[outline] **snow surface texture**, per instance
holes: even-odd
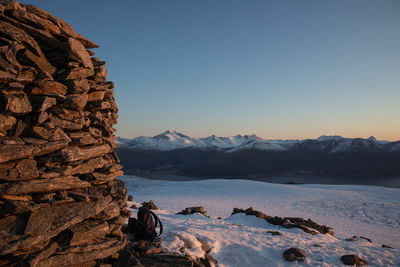
[[[303,145],[315,150],[324,150],[332,153],[339,152],[344,152],[356,148],[361,149],[374,150],[379,149],[390,152],[396,151],[400,151],[400,142],[377,141],[373,136],[367,139],[357,138],[344,138],[340,136],[322,136],[316,139],[294,140],[265,140],[255,135],[240,135],[225,137],[218,137],[214,135],[204,138],[196,138],[190,137],[172,130],[169,130],[153,137],[148,137],[142,136],[131,139],[127,139],[119,137],[116,140],[120,147],[124,148],[139,149],[151,149],[165,151],[186,148],[191,148],[209,150],[221,150],[231,152],[246,149],[252,149],[276,151],[283,151],[292,149],[299,145]]]
[[[200,258],[204,253],[196,236],[206,240],[211,248],[210,254],[219,261],[219,266],[289,266],[297,265],[284,260],[282,254],[288,247],[297,247],[304,250],[309,259],[298,265],[305,266],[343,266],[340,257],[346,254],[355,254],[367,260],[371,266],[400,266],[400,190],[382,187],[353,185],[285,185],[243,180],[209,180],[177,182],[145,179],[133,176],[124,176],[129,195],[133,195],[135,202],[128,202],[128,206],[152,199],[161,210],[156,211],[164,225],[163,244],[163,251],[181,253]],[[310,218],[318,223],[333,227],[336,236],[319,234],[313,236],[295,228],[287,229],[269,224],[262,219],[242,214],[230,215],[234,207],[246,209],[251,206],[271,216]],[[176,215],[176,213],[190,206],[204,206],[210,219],[198,214],[190,215]],[[344,241],[355,235],[370,238],[372,243],[365,240]],[[283,236],[274,236],[266,231],[279,231]],[[394,247],[394,249],[381,248],[382,243]],[[136,210],[132,210],[134,217]]]

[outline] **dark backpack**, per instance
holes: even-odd
[[[160,220],[151,210],[141,207],[137,214],[138,219],[133,218],[129,218],[128,222],[128,226],[129,232],[134,234],[136,240],[153,240],[157,237],[161,235],[163,231],[163,227]],[[156,230],[158,223],[160,228],[160,233],[158,236]]]

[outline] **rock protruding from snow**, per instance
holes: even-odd
[[[186,215],[198,213],[203,215],[207,217],[209,216],[205,213],[207,213],[204,208],[205,207],[199,206],[195,207],[190,207],[186,208],[180,212],[179,212],[176,214]]]
[[[366,237],[360,236],[353,236],[350,238],[346,239],[346,241],[355,241],[364,240],[369,242],[372,243],[372,240]]]
[[[154,203],[154,201],[152,200],[148,201],[150,202],[145,202],[145,200],[142,204],[142,207],[146,209],[153,210],[157,210],[158,208]]]
[[[287,228],[291,228],[295,227],[300,229],[307,233],[314,235],[318,233],[318,232],[324,234],[334,235],[333,229],[324,225],[320,225],[310,219],[305,220],[305,219],[297,217],[284,217],[284,218],[276,216],[271,216],[267,215],[262,212],[253,209],[253,206],[245,210],[237,208],[233,209],[232,215],[239,213],[244,213],[247,215],[252,215],[261,218],[265,219],[268,223],[281,226]]]
[[[340,258],[341,261],[346,265],[354,265],[359,266],[368,265],[368,262],[365,260],[356,255],[350,254],[352,255],[345,255]]]
[[[271,234],[273,236],[282,236],[282,233],[278,231],[267,231],[267,233]]]
[[[130,241],[130,245],[129,247],[139,255],[142,256],[150,254],[159,253],[162,251],[161,245],[162,241],[161,239],[156,239],[151,241],[147,240]]]
[[[293,248],[293,247],[284,251],[283,256],[286,260],[291,262],[296,261],[304,261],[307,257],[306,253],[302,250],[298,248]]]
[[[205,266],[203,265],[202,265],[198,262],[190,258],[189,256],[173,254],[169,253],[161,253],[157,254],[150,254],[139,258],[140,262],[145,266],[154,266],[152,267],[160,266],[171,267],[180,266],[184,267],[201,266]]]

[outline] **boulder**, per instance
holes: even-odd
[[[142,256],[152,254],[157,254],[161,252],[162,250],[161,246],[162,240],[160,239],[156,239],[152,241],[143,240],[135,241],[131,241],[130,243],[130,247],[137,255]]]
[[[109,226],[107,222],[100,222],[92,219],[88,219],[69,228],[69,229],[72,233],[72,237],[69,241],[69,245],[74,246],[85,244],[89,241],[104,237],[105,235],[109,233]]]
[[[99,142],[98,139],[94,138],[90,133],[91,132],[73,132],[68,134],[74,144],[82,146],[88,145],[95,144]]]
[[[355,241],[364,240],[370,242],[368,243],[372,243],[372,240],[366,237],[360,236],[353,236],[350,238],[346,239],[346,241]]]
[[[39,172],[37,168],[37,163],[35,160],[31,159],[25,159],[25,160],[10,162],[4,164],[0,164],[0,179],[11,181],[26,180],[34,179],[35,178],[39,177]]]
[[[50,116],[49,113],[45,112],[40,112],[37,118],[37,124],[40,125],[46,121]]]
[[[52,94],[60,95],[64,95],[67,93],[68,87],[62,83],[50,80],[40,80],[35,82],[35,88],[34,86],[30,93],[33,95],[54,95]]]
[[[21,135],[27,130],[28,126],[25,122],[21,120],[17,120],[17,122],[14,129],[13,136],[18,137]]]
[[[110,146],[106,144],[98,146],[93,146],[81,148],[77,147],[72,147],[70,146],[62,150],[61,153],[62,159],[67,162],[74,161],[82,160],[86,160],[92,158],[103,155],[112,151],[112,150]]]
[[[314,235],[320,233],[325,234],[334,235],[333,229],[324,225],[320,225],[310,219],[305,219],[297,217],[283,217],[285,218],[274,216],[270,216],[263,213],[259,211],[253,209],[253,206],[245,210],[237,208],[233,209],[232,215],[239,213],[245,213],[246,215],[250,215],[255,216],[259,218],[265,219],[268,223],[281,226],[287,228],[291,228],[295,227],[300,229],[309,234]]]
[[[8,115],[6,115],[0,114],[0,136],[6,136],[8,131],[8,130],[12,129],[14,125],[15,125],[17,121],[15,117]]]
[[[199,206],[195,207],[190,207],[186,208],[180,212],[179,212],[176,214],[186,215],[198,213],[203,215],[207,217],[209,217],[209,216],[205,214],[207,213],[204,208],[205,207]]]
[[[197,240],[201,243],[201,247],[202,249],[205,253],[209,253],[211,250],[211,248],[205,240],[199,237],[196,237]]]
[[[344,263],[342,264],[349,265],[354,265],[359,266],[368,265],[368,262],[365,260],[361,258],[356,255],[350,254],[352,255],[345,255],[340,258],[340,260]]]
[[[83,110],[85,107],[88,100],[88,95],[86,94],[75,94],[73,95],[68,95],[66,100],[64,104],[63,103],[64,107],[69,108],[75,110]]]
[[[67,146],[69,144],[65,141],[48,142],[44,141],[46,142],[41,143],[26,145],[4,145],[0,146],[0,163],[18,159],[22,159],[27,157],[44,155],[61,149]]]
[[[99,158],[93,158],[85,161],[64,171],[63,174],[68,175],[83,174],[88,173],[92,173],[94,170],[102,167],[109,162],[102,157],[97,157]]]
[[[144,202],[142,203],[142,207],[143,207],[150,210],[156,210],[159,208],[154,204],[153,200],[148,201],[150,202]]]
[[[145,256],[139,257],[139,261],[145,266],[151,267],[162,266],[168,267],[177,266],[182,267],[203,266],[201,265],[194,265],[194,260],[188,256],[173,254],[161,253],[159,254],[150,254]]]
[[[282,233],[278,231],[267,231],[267,233],[269,233],[274,236],[282,236]]]
[[[80,180],[78,177],[72,176],[67,177],[56,178],[50,179],[37,179],[25,181],[13,182],[4,183],[0,184],[0,194],[6,194],[15,195],[36,193],[47,192],[52,192],[64,189],[84,188],[92,186],[89,182]]]
[[[79,130],[83,128],[86,124],[85,120],[82,118],[78,121],[79,120],[71,121],[62,119],[56,116],[51,116],[50,118],[50,122],[56,126],[68,131]]]
[[[55,71],[55,69],[47,60],[44,55],[40,56],[38,56],[34,53],[28,50],[25,50],[24,54],[27,60],[28,60],[33,63],[33,65],[37,67],[37,68],[45,73],[47,77],[52,77]]]
[[[69,38],[68,40],[68,44],[70,48],[70,57],[76,60],[81,63],[84,67],[92,70],[93,68],[93,64],[89,55],[85,48],[81,42],[73,38]]]
[[[77,80],[69,80],[65,81],[68,86],[70,95],[71,94],[80,94],[88,92],[90,89],[90,87],[87,79],[81,79]]]
[[[52,136],[52,130],[50,129],[48,129],[42,126],[33,126],[32,129],[33,135],[36,137],[41,138],[49,141]]]
[[[8,95],[4,95],[2,96],[2,100],[5,111],[8,111],[15,114],[24,114],[28,113],[32,111],[32,107],[28,98],[26,94],[24,93],[19,93],[21,94]]]
[[[44,260],[39,262],[37,266],[39,267],[44,266],[42,267],[53,266],[77,266],[90,260],[105,258],[109,256],[114,254],[120,250],[125,246],[125,242],[119,242],[105,248],[91,250],[86,252],[72,252],[68,254],[55,255]]]
[[[88,102],[99,102],[103,100],[105,95],[105,91],[95,91],[88,94]]]
[[[57,104],[57,102],[56,98],[52,97],[44,96],[37,96],[34,98],[30,98],[34,100],[34,110],[39,112],[44,111]]]
[[[124,267],[128,266],[135,267],[143,267],[143,266],[140,262],[137,257],[137,255],[133,250],[129,248],[129,244],[128,246],[125,246],[122,250],[118,251],[118,257],[116,261],[111,265],[114,267]]]
[[[291,262],[296,261],[304,261],[307,257],[307,256],[303,250],[297,248],[293,248],[293,247],[284,251],[283,255],[284,259]]]

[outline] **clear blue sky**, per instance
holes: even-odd
[[[143,135],[154,135],[170,128],[194,136],[201,137],[211,135],[255,134],[265,138],[314,138],[323,134],[330,135],[337,134],[349,137],[368,137],[372,135],[380,139],[400,141],[400,1],[396,0],[274,1],[241,0],[177,1],[152,0],[128,1],[75,1],[36,0],[20,2],[34,4],[56,15],[72,25],[75,30],[101,46],[94,50],[101,59],[107,61],[108,79],[116,82],[115,94],[120,116],[117,135],[128,137]]]

